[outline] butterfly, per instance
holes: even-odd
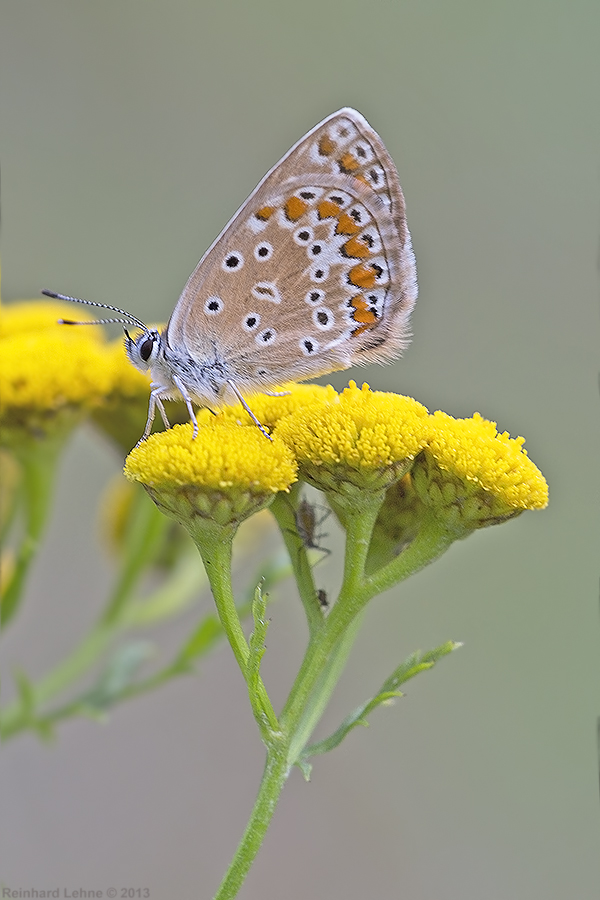
[[[417,297],[416,266],[405,215],[405,203],[395,166],[380,137],[359,112],[344,107],[315,126],[269,171],[206,252],[189,279],[163,332],[149,328],[137,317],[116,307],[43,291],[48,296],[112,310],[126,318],[98,320],[134,325],[142,332],[133,338],[125,328],[125,349],[133,366],[152,375],[148,420],[141,440],[149,436],[157,408],[169,428],[163,400],[184,397],[196,437],[198,428],[193,403],[211,408],[238,399],[265,435],[269,436],[248,405],[245,397],[259,391],[271,391],[283,382],[306,380],[357,365],[388,362],[400,355],[409,340],[409,318]]]

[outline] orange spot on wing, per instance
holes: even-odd
[[[370,252],[370,249],[367,243],[355,237],[353,237],[344,244],[341,249],[347,257],[363,259],[369,256]]]
[[[329,200],[323,200],[317,206],[317,210],[319,218],[322,219],[334,217],[337,217],[339,210],[339,206],[331,201]]]
[[[308,208],[308,203],[296,196],[291,196],[285,203],[284,208],[286,217],[291,221],[296,221],[301,217]]]
[[[341,172],[349,174],[360,168],[360,164],[356,158],[350,153],[346,151],[338,161]]]
[[[275,208],[271,206],[265,206],[258,210],[255,215],[258,219],[265,221],[269,219],[273,214],[275,212]]]
[[[350,271],[348,275],[349,282],[360,288],[370,289],[375,285],[376,277],[376,273],[372,266],[367,266],[360,264],[353,267]]]
[[[354,176],[356,179],[365,185],[372,188],[372,187],[367,179],[364,175],[360,174]]]
[[[351,299],[350,304],[355,310],[352,317],[355,321],[363,325],[368,326],[373,325],[378,319],[376,312],[371,309],[365,300],[361,295],[356,295]],[[365,328],[354,331],[353,334],[360,333]]]
[[[366,310],[358,310],[354,313],[353,318],[356,322],[363,324],[372,325],[377,321],[377,316],[372,310],[368,309]]]
[[[342,213],[339,218],[336,228],[336,234],[342,234],[353,235],[360,231],[361,227],[351,216],[346,213]]]
[[[350,301],[350,305],[356,310],[365,310],[369,308],[367,303],[362,295],[359,294],[354,296]]]
[[[320,139],[318,145],[318,151],[320,155],[324,156],[328,156],[332,154],[336,148],[336,144],[331,140],[327,134],[324,134]]]
[[[353,330],[351,334],[351,337],[355,337],[363,333],[368,330],[369,330],[370,326],[371,325],[364,324]]]

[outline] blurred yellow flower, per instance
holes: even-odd
[[[72,317],[72,307],[68,303],[53,301],[32,300],[0,305],[0,340],[19,334],[30,332],[37,332],[47,329],[56,329],[65,330],[65,326],[56,325],[59,319]],[[92,338],[103,340],[103,333],[101,329],[91,328],[84,329]],[[85,317],[81,321],[88,321]]]
[[[55,433],[66,427],[70,427],[101,402],[109,389],[111,377],[98,333],[91,329],[72,328],[56,324],[56,314],[64,314],[64,305],[31,302],[16,304],[12,307],[3,306],[0,315],[0,418],[1,443],[11,446],[26,438],[45,436],[49,432]]]

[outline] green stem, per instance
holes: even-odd
[[[343,672],[362,623],[362,614],[358,614],[347,628],[330,653],[325,667],[317,682],[309,703],[301,716],[293,734],[288,757],[291,764],[300,758],[326,708]]]
[[[19,448],[18,458],[23,468],[23,495],[25,515],[25,531],[17,553],[14,570],[3,593],[0,614],[1,627],[5,627],[17,612],[31,565],[38,551],[47,520],[54,486],[55,474],[58,458],[66,439],[62,433],[53,439],[32,443]]]
[[[231,581],[232,545],[235,530],[234,526],[222,526],[206,521],[202,521],[189,529],[202,557],[210,584],[220,620],[247,686],[249,682],[248,663],[250,652],[241,624],[233,593]],[[256,685],[256,691],[248,691],[254,715],[264,741],[268,744],[273,736],[280,734],[279,724],[262,679],[258,676],[252,683]]]
[[[215,900],[230,900],[235,897],[261,844],[289,770],[298,761],[337,684],[360,626],[361,614],[367,602],[376,594],[416,571],[444,551],[453,540],[432,516],[427,517],[419,534],[402,555],[371,577],[365,577],[365,567],[373,528],[383,498],[379,494],[362,497],[360,509],[352,511],[346,518],[347,537],[343,584],[340,594],[329,615],[318,629],[312,632],[302,665],[280,718],[281,733],[264,736],[267,747],[267,762],[258,796],[247,828]],[[223,574],[216,579],[207,568],[219,610],[221,606],[218,595],[231,590],[225,576],[231,559],[227,554],[215,554],[216,546],[211,564]],[[245,654],[238,650],[244,675],[248,649],[244,640]]]
[[[372,530],[383,498],[378,495],[371,495],[369,504],[363,500],[360,513],[347,516],[346,539],[346,549],[344,565],[344,579],[340,593],[322,629],[312,637],[299,672],[280,718],[282,728],[295,732],[309,702],[320,706],[318,695],[310,699],[321,675],[331,663],[330,657],[352,621],[373,595],[364,590],[364,571]],[[330,685],[329,692],[334,689]]]
[[[296,517],[297,507],[301,485],[299,482],[290,489],[289,496],[282,493],[277,495],[270,508],[278,523],[291,563],[300,596],[306,615],[310,634],[317,632],[323,625],[323,611],[319,602],[316,588],[306,549],[298,531]]]
[[[311,665],[302,667],[282,716],[281,730],[284,741],[267,743],[267,761],[260,789],[246,830],[219,890],[214,900],[230,900],[235,897],[263,840],[290,768],[300,755],[321,715],[342,672],[358,629],[358,623],[346,629],[331,628],[330,623],[342,598],[341,594],[329,617],[311,638],[305,659],[311,659]],[[368,509],[363,506],[360,516],[351,517],[353,522],[349,527],[346,554],[343,592],[349,594],[356,589],[364,574],[364,567],[371,532],[382,498],[374,498]],[[336,638],[327,640],[327,635],[335,633]]]
[[[420,529],[414,540],[404,549],[402,553],[382,568],[373,573],[366,581],[366,587],[372,596],[379,594],[414,574],[443,554],[453,542],[457,539],[457,535],[449,531],[442,521],[436,518],[432,511],[427,511],[424,515]]]
[[[131,599],[133,587],[147,566],[156,556],[157,549],[169,523],[165,517],[149,499],[144,491],[136,491],[133,508],[129,520],[120,572],[111,597],[101,617],[101,625],[110,625],[120,618],[124,608]]]
[[[198,574],[198,562],[195,556],[194,572],[190,571],[189,564],[177,567],[171,574],[171,578],[161,587],[157,599],[162,609],[162,615],[149,616],[142,603],[138,605],[126,603],[121,606],[117,617],[115,612],[107,622],[100,621],[83,639],[70,655],[60,663],[33,687],[33,709],[40,709],[73,685],[98,662],[117,636],[136,627],[153,623],[156,618],[163,618],[180,610],[190,599],[190,595],[196,591],[201,584],[201,579]],[[4,740],[28,728],[32,725],[28,712],[21,701],[17,700],[0,712],[0,734]],[[40,717],[40,721],[54,722],[67,717],[71,709],[75,710],[79,707],[77,701]],[[149,685],[155,677],[157,685],[169,677],[170,666],[163,671],[148,679]],[[173,674],[185,668],[177,657],[173,666]],[[135,694],[135,685],[130,691]],[[145,684],[140,690],[147,690]]]
[[[9,456],[8,452],[0,452],[0,468],[2,475],[0,482],[0,548],[4,546],[16,519],[23,502],[23,473],[22,468],[15,457]]]
[[[269,749],[260,788],[246,829],[227,872],[213,900],[231,900],[235,898],[261,846],[275,810],[277,802],[288,775],[287,754],[284,746]]]
[[[282,729],[294,733],[307,709],[320,706],[319,681],[323,672],[333,665],[338,645],[348,643],[348,653],[353,640],[353,628],[348,634],[353,622],[371,598],[410,576],[443,553],[455,538],[429,513],[418,535],[400,556],[373,576],[365,579],[364,572],[370,536],[379,508],[374,504],[358,515],[347,516],[347,541],[344,580],[340,594],[323,628],[310,642],[302,665],[280,718]],[[295,752],[300,753],[302,748],[294,738],[293,745]],[[290,762],[294,763],[297,757],[290,757]]]

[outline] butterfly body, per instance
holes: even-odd
[[[359,113],[346,107],[331,115],[309,132],[270,170],[201,259],[183,291],[163,333],[145,328],[137,338],[125,338],[130,361],[139,369],[150,370],[152,380],[149,415],[144,437],[149,434],[156,407],[167,422],[161,400],[183,395],[196,430],[192,401],[211,407],[239,398],[248,410],[244,395],[271,389],[285,381],[301,381],[355,365],[389,361],[399,355],[409,341],[409,318],[417,296],[416,270],[397,171],[379,136]]]

